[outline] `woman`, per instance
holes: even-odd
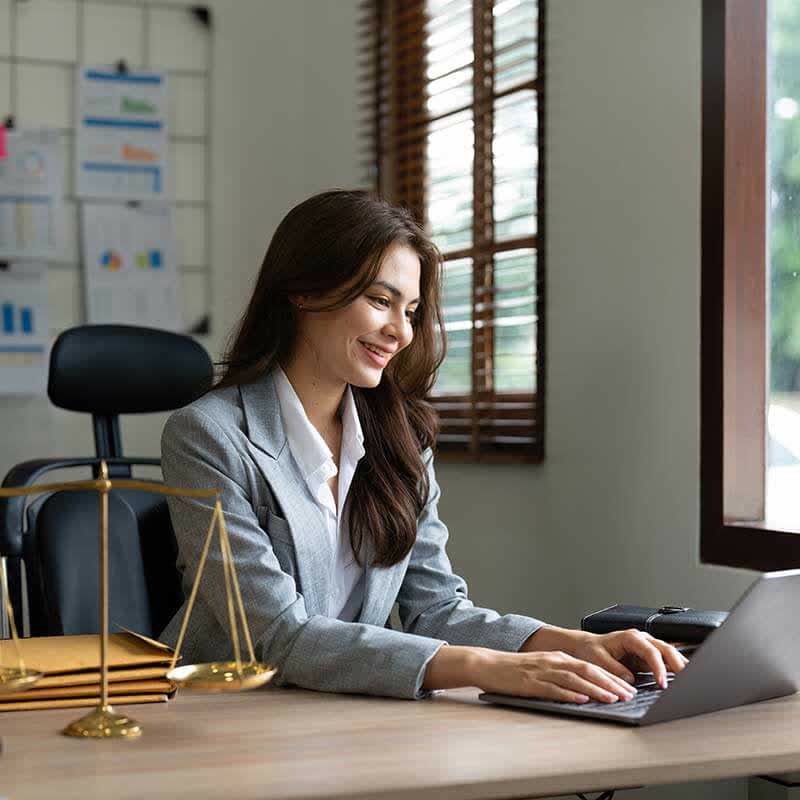
[[[545,625],[536,619],[473,607],[464,581],[453,573],[445,549],[448,532],[436,513],[439,493],[432,462],[437,418],[425,399],[443,358],[443,329],[440,304],[441,260],[438,251],[408,213],[361,191],[331,191],[312,197],[291,210],[273,235],[249,304],[224,362],[224,374],[213,391],[170,417],[161,440],[165,480],[174,485],[221,488],[228,531],[257,657],[280,668],[275,683],[321,690],[417,698],[434,689],[472,685],[490,691],[578,702],[632,698],[632,675],[623,660],[645,662],[665,686],[665,669],[681,670],[686,660],[671,646],[633,630],[600,636]],[[221,559],[212,548],[186,636],[185,662],[217,660],[231,656]],[[169,499],[186,593],[193,580],[211,508],[206,501]],[[183,613],[181,609],[161,637],[174,645]],[[387,621],[396,602],[403,631],[392,630]]]

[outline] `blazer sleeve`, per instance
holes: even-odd
[[[418,521],[417,538],[411,554],[407,571],[398,596],[398,611],[403,630],[414,634],[442,639],[453,645],[479,646],[510,652],[517,652],[528,637],[545,623],[533,618],[515,614],[501,615],[490,609],[475,607],[468,597],[467,585],[463,579],[454,573],[445,549],[448,538],[448,529],[438,517],[438,503],[441,492],[435,477],[432,452],[430,448],[423,453],[430,483],[429,499]]]
[[[257,658],[279,667],[273,683],[331,692],[360,693],[414,699],[428,695],[421,688],[427,663],[445,642],[367,624],[346,622],[319,615],[309,617],[293,577],[282,570],[266,532],[261,528],[253,508],[249,486],[253,470],[248,470],[242,453],[222,426],[198,409],[188,407],[170,416],[162,436],[162,471],[170,485],[193,487],[219,487],[236,571]],[[185,638],[210,636],[209,629],[214,630],[215,641],[205,642],[203,652],[218,653],[220,658],[230,656],[225,586],[219,547],[210,547],[196,602],[196,606]],[[179,549],[179,563],[184,572],[184,587],[194,579],[213,508],[213,499],[169,498],[170,511]],[[203,613],[210,614],[217,624],[203,625]]]

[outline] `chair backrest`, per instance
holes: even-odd
[[[207,352],[191,338],[159,330],[115,325],[93,325],[70,329],[57,338],[51,352],[48,393],[55,406],[93,414],[96,453],[93,458],[39,460],[18,465],[7,474],[3,486],[21,486],[44,482],[44,473],[67,467],[90,467],[97,476],[101,458],[107,460],[110,477],[128,477],[136,464],[159,465],[159,459],[123,456],[118,414],[173,410],[191,401],[209,389],[214,370]],[[86,633],[99,631],[99,502],[97,492],[55,492],[40,502],[27,505],[23,497],[0,501],[0,555],[21,556],[25,566],[31,635]],[[156,637],[182,602],[180,579],[175,563],[177,548],[164,497],[144,491],[118,490],[109,495],[109,589],[110,622]],[[22,583],[11,571],[12,585]]]
[[[97,492],[57,492],[46,499],[36,515],[35,546],[38,556],[42,593],[49,634],[72,634],[98,632],[100,625],[98,602],[99,593],[98,548],[99,506]],[[139,539],[136,515],[116,493],[110,493],[109,499],[109,618],[112,630],[119,625],[150,635],[152,631],[149,602]]]
[[[55,405],[66,410],[90,413],[93,419],[96,455],[100,457],[121,458],[123,454],[118,419],[119,414],[169,411],[184,406],[202,394],[210,387],[213,377],[213,366],[205,349],[190,337],[154,329],[122,325],[86,325],[64,331],[56,340],[51,351],[48,382],[48,396]],[[118,465],[117,475],[125,473]]]
[[[32,519],[32,533],[26,539],[26,562],[30,601],[31,627],[34,635],[79,634],[97,632],[100,626],[98,606],[99,588],[98,558],[99,502],[97,492],[55,492],[42,502]],[[122,626],[155,638],[182,604],[179,573],[176,566],[177,549],[166,503],[161,495],[121,490],[109,494],[109,618],[112,631]]]

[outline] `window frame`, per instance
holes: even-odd
[[[702,10],[701,348],[700,533],[700,562],[765,571],[800,566],[800,536],[797,532],[769,527],[765,521],[767,372],[767,227],[766,204],[767,0],[704,0]]]
[[[437,459],[460,462],[513,463],[539,463],[544,460],[545,388],[545,159],[544,56],[546,0],[537,0],[537,78],[494,95],[493,0],[472,0],[473,54],[484,52],[485,59],[474,58],[472,111],[476,155],[473,165],[473,246],[444,252],[447,261],[465,257],[472,258],[472,391],[467,394],[432,395],[428,398],[440,413],[443,429],[455,420],[466,419],[467,441],[438,441]],[[373,103],[367,103],[368,119],[365,127],[373,150],[368,162],[377,191],[389,200],[408,207],[418,220],[425,220],[426,203],[424,182],[425,136],[414,138],[413,166],[423,166],[423,172],[409,170],[407,151],[394,158],[393,144],[425,115],[425,59],[424,0],[365,0],[365,26],[372,37],[372,57],[367,59],[367,70],[373,70]],[[491,204],[479,190],[493,181],[492,161],[493,113],[478,115],[475,106],[492,107],[496,99],[524,88],[534,89],[537,102],[537,175],[536,235],[495,241]],[[533,248],[536,257],[534,277],[535,353],[531,369],[536,389],[532,392],[497,392],[479,378],[491,373],[494,350],[492,325],[475,326],[473,322],[494,313],[493,305],[481,301],[480,293],[493,283],[494,254],[522,248]],[[532,429],[531,442],[484,442],[486,420],[493,422],[503,419],[505,403],[510,424]],[[415,15],[409,38],[398,34],[395,20],[402,24]],[[401,65],[404,80],[396,81],[397,64]],[[492,233],[491,240],[486,239],[487,220]]]

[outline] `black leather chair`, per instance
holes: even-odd
[[[110,478],[132,477],[132,466],[159,467],[160,459],[123,456],[118,414],[158,412],[176,409],[194,400],[211,386],[214,366],[204,348],[189,337],[154,329],[117,325],[92,325],[68,329],[55,340],[50,359],[48,396],[60,408],[92,414],[96,455],[87,457],[34,460],[16,465],[5,477],[2,487],[23,487],[38,483],[98,477],[101,458],[107,462]],[[30,635],[93,633],[99,630],[98,588],[99,584],[98,555],[99,502],[96,491],[63,491],[46,494],[33,501],[23,498],[0,499],[0,556],[5,556],[18,628],[23,630],[23,609],[27,605]],[[175,565],[176,546],[165,498],[157,493],[117,489],[109,495],[109,617],[112,629],[120,625],[156,637],[182,602],[180,578]]]

